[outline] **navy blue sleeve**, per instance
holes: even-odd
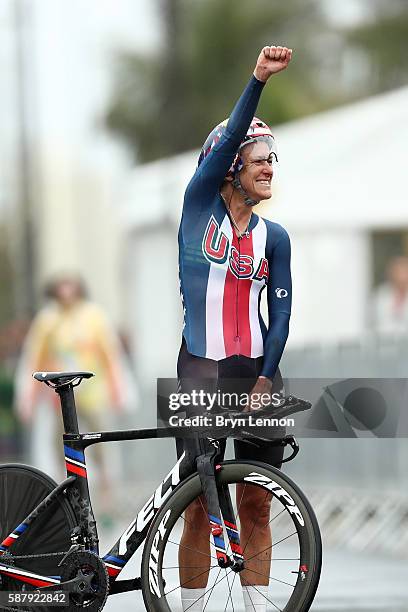
[[[264,84],[253,76],[249,82],[234,108],[229,119],[225,132],[219,141],[197,169],[186,190],[184,202],[184,208],[194,208],[195,212],[200,212],[204,202],[208,202],[211,197],[217,193],[237,153],[239,146],[247,132],[255,113]]]
[[[269,322],[267,334],[264,343],[264,361],[261,375],[273,379],[285,346],[289,331],[289,322],[291,311],[292,290],[290,266],[291,249],[289,236],[282,226],[273,223],[273,229],[268,228],[268,233],[274,234],[271,240],[270,251],[267,257],[269,266],[269,276],[267,288],[267,295]]]

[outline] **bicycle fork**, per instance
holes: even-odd
[[[216,480],[216,476],[221,467],[217,462],[218,458],[218,447],[213,442],[213,448],[208,452],[197,457],[197,470],[201,481],[202,487],[207,504],[208,518],[219,567],[224,568],[231,567],[232,571],[239,572],[244,569],[244,561],[243,552],[240,543],[240,539],[228,485],[223,485],[218,491]],[[231,553],[231,557],[227,553],[224,534],[223,522],[228,537]]]

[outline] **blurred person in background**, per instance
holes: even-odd
[[[290,241],[286,230],[277,223],[259,217],[252,211],[259,202],[270,198],[274,163],[277,159],[274,138],[269,127],[254,115],[264,86],[272,75],[287,68],[293,51],[285,47],[266,46],[260,52],[253,75],[229,118],[214,128],[202,147],[197,169],[186,190],[179,234],[179,271],[185,323],[177,367],[181,391],[185,392],[205,380],[213,390],[220,388],[225,392],[225,385],[232,381],[234,388],[228,390],[249,394],[248,410],[252,410],[251,396],[282,392],[282,380],[278,367],[288,335],[291,307]],[[241,544],[246,554],[246,568],[240,575],[246,611],[266,612],[272,544],[269,516],[272,495],[266,496],[260,489],[237,486],[237,495],[241,525]],[[210,563],[209,529],[206,515],[202,510],[202,502],[200,498],[187,507],[179,554],[181,593],[183,611],[202,612]],[[256,446],[235,440],[234,445],[236,459],[256,460],[280,467],[284,448],[258,440]],[[177,439],[177,456],[195,444],[201,447],[197,454],[205,451],[205,440],[185,440]],[[267,292],[269,322],[267,327],[260,314],[260,296],[263,289]],[[208,560],[208,571],[197,572],[195,567],[203,565],[205,555]],[[254,531],[253,508],[259,512],[260,522]]]
[[[386,273],[386,282],[379,286],[375,291],[373,295],[372,312],[372,324],[373,330],[379,334],[393,336],[408,335],[408,256],[398,256],[392,258],[388,263]]]
[[[16,377],[16,409],[21,422],[29,428],[33,421],[39,420],[39,430],[41,435],[37,441],[32,439],[32,459],[37,468],[46,462],[47,450],[44,433],[47,429],[49,413],[37,409],[45,403],[53,406],[57,424],[53,436],[55,440],[55,450],[63,468],[62,436],[63,426],[59,400],[56,393],[32,379],[33,371],[92,371],[96,376],[78,387],[75,394],[80,431],[100,431],[108,429],[112,414],[119,415],[125,410],[128,397],[129,378],[119,340],[102,309],[87,298],[87,292],[82,280],[77,275],[61,275],[47,285],[45,292],[48,303],[35,317],[25,340]],[[112,482],[108,475],[106,460],[107,446],[95,445],[92,454],[98,470],[100,490],[104,492],[103,499],[108,500]],[[106,513],[110,508],[110,503],[106,501]]]

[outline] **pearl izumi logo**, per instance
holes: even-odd
[[[284,298],[288,296],[288,292],[286,289],[280,288],[276,288],[275,291],[277,297],[280,298]]]

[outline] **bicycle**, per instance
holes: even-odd
[[[60,485],[34,467],[17,464],[0,465],[0,602],[2,610],[24,612],[33,610],[47,612],[58,603],[74,612],[86,609],[90,612],[102,610],[108,596],[127,591],[142,590],[145,607],[150,612],[177,612],[181,610],[180,589],[205,572],[208,577],[204,610],[239,610],[239,584],[259,584],[259,577],[271,586],[267,599],[272,610],[299,612],[309,610],[319,582],[321,563],[321,542],[319,528],[313,511],[305,496],[293,481],[279,470],[265,464],[249,461],[217,461],[218,439],[209,439],[207,452],[197,458],[197,470],[188,463],[185,452],[147,501],[132,522],[103,557],[99,555],[99,539],[88,488],[85,448],[100,442],[162,438],[172,435],[167,429],[156,429],[79,433],[73,388],[94,375],[90,372],[38,373],[33,378],[53,387],[60,398],[64,428],[63,438],[67,477]],[[271,517],[263,529],[273,524],[273,543],[248,557],[250,538],[240,546],[240,502],[234,492],[251,490],[252,486],[265,493],[265,500],[271,500]],[[199,500],[209,523],[210,542],[202,565],[180,568],[177,563],[177,553],[183,545],[179,541],[185,510],[195,500]],[[119,580],[120,573],[144,541],[140,577]],[[270,442],[292,448],[292,454],[284,460],[290,461],[300,449],[293,435]],[[299,401],[290,399],[282,403],[281,415],[299,410]],[[263,527],[259,523],[260,509],[255,507],[252,531]],[[269,566],[273,549],[272,576],[258,570]],[[194,575],[180,584],[180,571]],[[301,410],[311,406],[304,401]]]

